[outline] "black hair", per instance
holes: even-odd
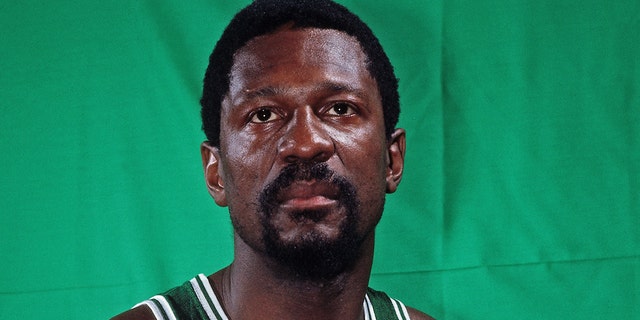
[[[356,38],[368,59],[367,70],[376,81],[382,102],[386,136],[390,137],[398,121],[399,111],[398,81],[394,73],[393,67],[378,40],[368,26],[357,16],[341,5],[329,0],[256,0],[237,13],[226,28],[209,58],[209,64],[204,77],[203,94],[200,101],[203,129],[208,141],[215,146],[219,146],[220,124],[220,112],[222,100],[229,90],[229,78],[234,59],[234,54],[250,40],[256,37],[267,34],[288,23],[293,23],[294,28],[313,28],[338,30]]]

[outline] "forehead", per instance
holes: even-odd
[[[240,85],[247,86],[249,81],[258,86],[261,79],[277,77],[291,78],[296,77],[302,80],[308,75],[298,73],[313,71],[328,77],[338,78],[329,80],[336,80],[353,81],[353,77],[364,77],[372,79],[367,69],[367,58],[356,39],[338,30],[313,28],[295,29],[288,28],[279,30],[273,33],[257,37],[251,40],[234,55],[234,62],[230,76],[230,94],[234,90],[234,86]]]

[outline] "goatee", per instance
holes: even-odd
[[[261,221],[263,228],[263,241],[265,246],[266,254],[288,269],[299,279],[313,281],[325,281],[330,280],[352,267],[358,257],[359,249],[365,237],[357,232],[359,204],[357,200],[355,187],[348,180],[329,169],[326,163],[296,163],[285,167],[282,171],[263,191],[259,197],[259,203],[262,214]],[[330,239],[324,234],[317,231],[311,231],[290,242],[283,241],[274,222],[274,215],[278,205],[278,194],[296,181],[309,181],[309,179],[334,185],[339,192],[336,200],[339,206],[343,208],[346,216],[339,227],[339,234],[336,238]],[[315,212],[308,210],[294,213],[294,215],[309,217],[324,216],[326,212]]]

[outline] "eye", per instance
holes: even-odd
[[[256,123],[264,123],[276,120],[278,119],[278,115],[267,108],[262,108],[253,113],[250,119],[251,122]]]
[[[327,114],[337,116],[346,116],[351,115],[356,113],[355,108],[351,105],[347,103],[342,102],[338,102],[330,106],[330,107],[327,112]]]

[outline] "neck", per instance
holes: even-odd
[[[236,236],[235,260],[230,266],[209,277],[218,292],[222,303],[230,318],[235,320],[254,319],[259,315],[259,319],[363,319],[362,305],[368,284],[373,256],[374,237],[373,232],[363,242],[360,253],[353,266],[331,279],[323,280],[310,280],[297,277],[287,268],[281,266],[271,259],[247,246],[240,238]]]

